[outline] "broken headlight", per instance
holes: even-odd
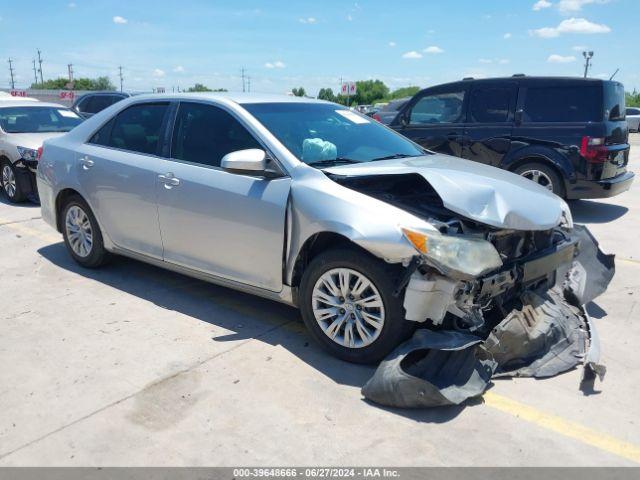
[[[35,161],[37,158],[37,150],[25,147],[18,146],[16,147],[21,158],[28,161]]]
[[[568,205],[565,201],[562,201],[562,220],[559,226],[568,229],[572,229],[574,225],[573,226],[573,221],[572,214]]]
[[[404,237],[422,254],[432,261],[435,265],[475,277],[496,269],[503,265],[501,258],[493,245],[484,239],[469,237],[445,235],[436,231],[427,233],[403,228]]]

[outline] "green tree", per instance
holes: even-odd
[[[640,93],[638,93],[634,88],[634,92],[626,92],[625,96],[626,98],[626,106],[631,107],[640,107]]]
[[[318,93],[317,98],[323,100],[324,100],[332,102],[336,102],[337,97],[334,94],[331,88],[321,88]]]
[[[417,86],[407,86],[409,87],[404,87],[397,89],[390,93],[388,97],[390,100],[414,96],[415,94],[419,92],[421,88]]]
[[[356,86],[357,90],[355,95],[352,97],[356,104],[371,104],[388,96],[389,94],[389,89],[381,80],[366,80],[362,81],[356,81]]]
[[[188,92],[211,92],[212,90],[206,86],[200,83],[196,83],[193,87],[190,87],[184,91]]]
[[[300,87],[298,88],[293,88],[292,91],[291,91],[294,96],[300,97],[304,97],[306,94],[304,87]]]
[[[106,75],[94,79],[83,77],[74,80],[73,85],[70,85],[68,79],[63,78],[51,79],[47,80],[43,83],[35,83],[31,85],[31,89],[57,90],[64,89],[85,90],[89,90],[93,91],[100,90],[112,91],[117,89]]]

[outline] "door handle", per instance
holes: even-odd
[[[87,156],[84,156],[80,161],[81,164],[83,169],[86,170],[94,166],[94,161],[92,160]]]
[[[164,184],[166,188],[170,188],[174,186],[178,186],[180,184],[180,180],[174,176],[175,175],[171,172],[167,172],[169,173],[158,175],[159,180]]]

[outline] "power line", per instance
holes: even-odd
[[[249,75],[247,78],[248,86],[247,92],[251,92],[251,78]]]
[[[39,67],[40,81],[41,84],[44,84],[43,78],[42,65],[43,59],[42,61],[41,55],[41,51],[38,49],[37,51]]]
[[[10,57],[8,60],[10,72],[11,84],[11,88],[14,89],[15,87],[14,76],[14,72],[13,67],[12,60]]]
[[[68,64],[68,73],[69,81],[68,85],[70,90],[73,90],[74,87],[73,82],[74,82],[73,77],[73,64]]]
[[[242,86],[242,91],[245,92],[245,68],[243,67],[241,68]]]
[[[119,66],[118,68],[119,70],[120,86],[120,90],[122,93],[123,89],[123,75],[122,71],[123,67],[121,66]]]

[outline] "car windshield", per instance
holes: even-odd
[[[357,163],[390,158],[397,158],[424,155],[424,151],[410,141],[381,125],[376,121],[336,104],[310,103],[258,103],[242,105],[257,119],[301,161],[317,167],[340,163]]]
[[[63,107],[33,106],[24,106],[20,107],[10,107],[0,108],[0,126],[5,133],[34,133],[57,132],[68,132],[83,121],[75,112]]]

